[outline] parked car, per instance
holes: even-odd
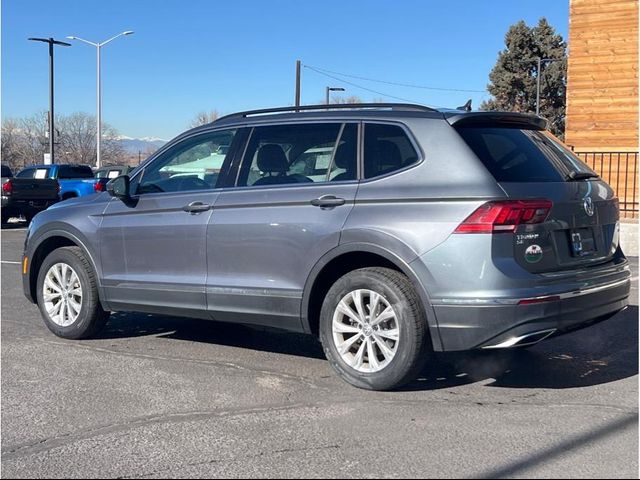
[[[131,170],[131,166],[121,165],[114,165],[110,166],[106,166],[99,168],[93,169],[93,173],[95,178],[103,178],[110,179],[118,177],[118,176],[128,174]]]
[[[35,165],[27,167],[18,173],[15,177],[22,178],[49,179],[58,180],[60,188],[59,196],[61,200],[66,200],[72,198],[93,194],[104,190],[106,183],[96,179],[90,166],[84,165],[58,164],[52,165]]]
[[[57,181],[48,179],[18,178],[14,177],[10,168],[3,164],[1,167],[2,180],[1,201],[1,220],[2,224],[8,223],[9,219],[13,217],[24,217],[28,223],[39,212],[47,208],[59,200],[59,186]]]
[[[87,338],[103,328],[110,311],[139,311],[276,327],[319,336],[330,364],[343,379],[357,387],[381,390],[396,388],[414,379],[433,351],[512,348],[529,345],[607,319],[627,306],[630,284],[630,267],[619,245],[619,205],[612,189],[545,129],[545,119],[519,113],[450,111],[403,104],[365,104],[360,105],[283,108],[234,114],[180,135],[130,173],[109,182],[108,193],[58,204],[35,218],[26,243],[23,285],[27,299],[37,303],[48,328],[61,338]],[[230,145],[217,174],[208,177],[206,165],[186,176],[177,167],[211,157],[216,166],[219,145]],[[299,167],[299,159],[316,158],[311,178]],[[327,147],[333,149],[329,161],[323,155]]]

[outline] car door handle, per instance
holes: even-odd
[[[311,201],[311,205],[319,207],[334,207],[343,205],[346,203],[345,199],[333,196],[334,195],[325,195]]]
[[[211,208],[211,205],[196,201],[188,204],[183,207],[182,206],[183,211],[193,214],[199,213],[207,211]]]

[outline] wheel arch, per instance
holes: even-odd
[[[89,261],[96,274],[96,280],[98,284],[98,292],[101,303],[103,299],[99,270],[95,257],[87,246],[87,240],[83,239],[81,234],[67,230],[53,229],[42,234],[31,244],[26,254],[29,259],[26,275],[27,284],[25,284],[27,297],[35,303],[37,284],[37,280],[40,268],[45,258],[53,251],[59,248],[67,246],[74,246],[80,248]]]
[[[374,244],[357,242],[342,244],[324,255],[316,264],[311,271],[304,286],[301,309],[301,318],[303,331],[317,336],[319,328],[320,307],[326,293],[336,279],[354,269],[374,266],[380,266],[394,269],[407,276],[418,294],[423,305],[434,351],[443,351],[436,318],[427,292],[424,288],[417,275],[409,263],[391,251]]]

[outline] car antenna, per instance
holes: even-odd
[[[456,108],[459,110],[467,111],[468,112],[472,110],[472,99],[470,99],[462,106]]]

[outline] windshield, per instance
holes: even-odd
[[[578,175],[585,177],[598,176],[576,156],[557,138],[549,132],[545,131],[504,127],[487,127],[461,126],[456,129],[461,136],[498,182],[563,182]]]

